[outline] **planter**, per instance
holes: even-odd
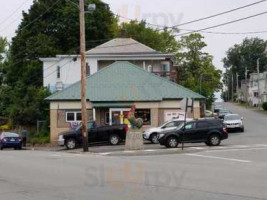
[[[140,130],[135,130],[131,129],[126,135],[125,150],[143,150],[144,148],[143,138],[142,133]]]

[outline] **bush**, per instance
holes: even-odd
[[[262,108],[266,111],[267,111],[267,102],[265,102],[262,104]]]

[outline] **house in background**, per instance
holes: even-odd
[[[181,101],[185,98],[195,98],[193,114],[192,112],[189,117],[200,118],[200,101],[206,98],[165,78],[161,77],[149,72],[144,68],[125,61],[120,61],[104,67],[97,72],[87,77],[86,85],[87,91],[87,111],[89,120],[94,120],[99,124],[103,125],[122,124],[132,106],[136,106],[136,117],[142,118],[144,122],[144,128],[153,127],[160,125],[165,121],[180,115],[184,115],[184,112],[181,108]],[[67,131],[72,127],[78,125],[81,121],[80,82],[77,82],[69,87],[53,94],[45,100],[50,101],[50,131],[52,143],[56,141],[60,132]]]
[[[86,66],[87,75],[91,75],[117,61],[127,61],[149,72],[165,78],[174,82],[177,82],[178,78],[177,79],[178,74],[176,69],[173,65],[174,61],[174,54],[164,54],[153,49],[130,38],[118,38],[109,41],[86,52],[87,68]],[[50,58],[43,58],[39,59],[43,62],[43,86],[49,88],[52,92],[61,90],[80,80],[80,55],[57,55],[56,57]]]
[[[251,73],[250,75],[248,92],[249,94],[249,105],[256,107],[259,103],[261,105],[264,100],[262,99],[263,97],[267,92],[267,72],[262,72],[264,73],[259,73],[259,77],[257,73]]]

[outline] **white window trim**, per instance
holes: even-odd
[[[67,113],[66,111],[65,121],[67,122],[82,122],[80,120],[78,121],[77,118],[77,113],[82,113],[79,111],[68,111]],[[70,113],[74,113],[74,121],[67,120],[67,115]]]

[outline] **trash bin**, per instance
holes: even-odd
[[[22,139],[22,143],[23,147],[26,147],[27,139],[27,130],[22,130],[21,133]]]

